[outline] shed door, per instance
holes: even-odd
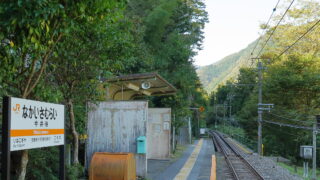
[[[147,147],[148,145],[147,158],[150,159],[165,159],[169,158],[170,152],[170,146],[171,114],[171,109],[169,108],[149,108],[148,113],[148,118],[147,139]]]

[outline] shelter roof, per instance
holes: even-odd
[[[144,73],[142,74],[137,74],[123,75],[111,78],[106,80],[110,85],[108,91],[108,99],[115,100],[130,100],[140,96],[156,96],[171,95],[176,93],[177,89],[171,84],[157,73]],[[144,83],[151,85],[149,88],[143,88],[142,85]]]

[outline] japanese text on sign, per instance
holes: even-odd
[[[42,102],[23,99],[17,98],[11,98],[10,117],[11,117],[10,144],[11,151],[44,147],[60,145],[64,145],[64,106],[62,105]]]

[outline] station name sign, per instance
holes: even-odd
[[[8,111],[9,109],[9,129],[10,151],[15,151],[20,150],[37,148],[53,146],[64,145],[64,124],[65,114],[64,105],[42,102],[18,98],[10,97]]]

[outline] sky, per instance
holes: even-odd
[[[205,38],[203,44],[203,50],[199,51],[197,56],[195,58],[195,65],[200,66],[208,65],[218,61],[226,56],[239,51],[259,37],[259,32],[261,32],[259,25],[267,21],[272,12],[272,11],[278,0],[205,0],[206,5],[206,9],[209,15],[209,23],[206,24],[204,31]]]

